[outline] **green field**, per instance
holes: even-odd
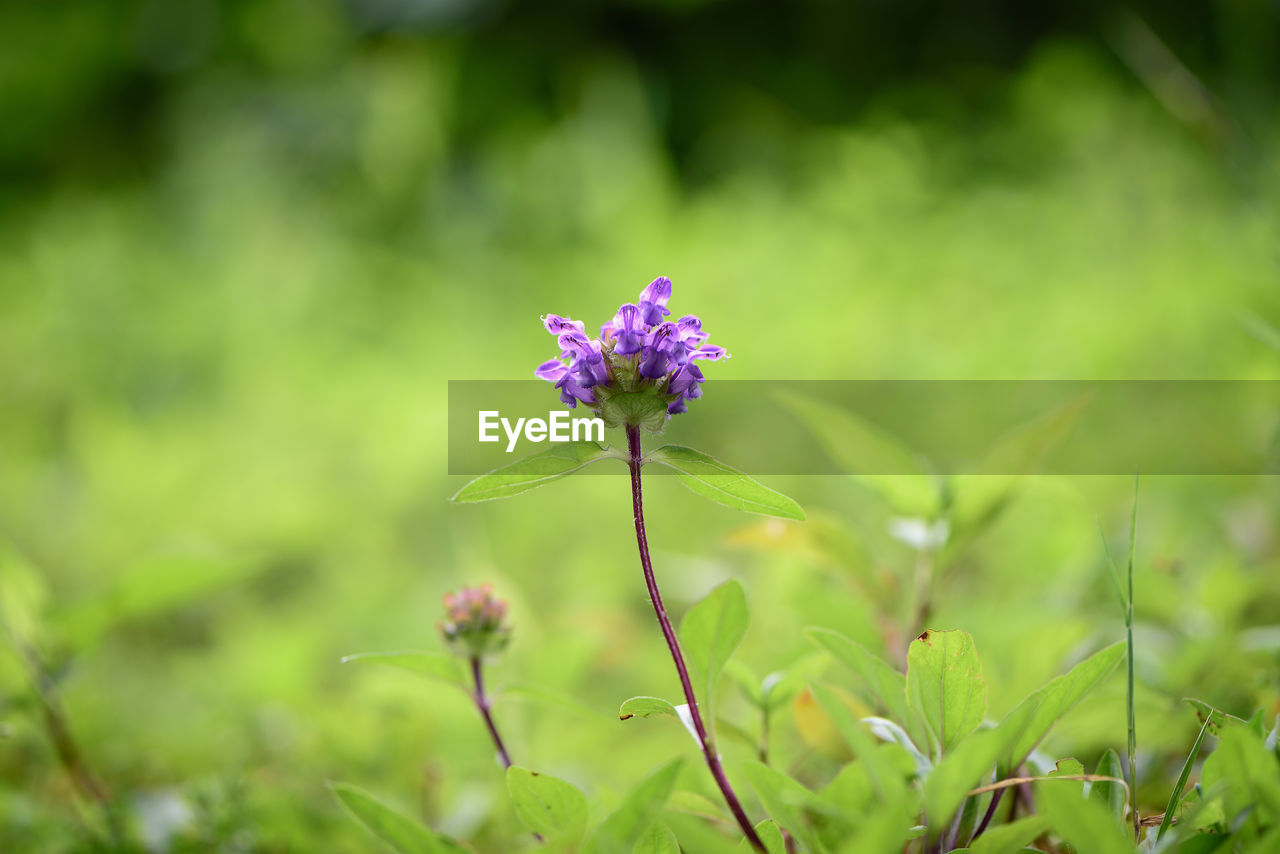
[[[775,92],[688,76],[715,111],[686,127],[638,55],[576,33],[569,11],[555,11],[567,48],[525,92],[509,47],[480,38],[485,26],[362,30],[335,3],[305,14],[287,3],[190,4],[217,16],[218,27],[141,5],[123,22],[102,2],[0,9],[0,175],[0,616],[0,851],[384,851],[328,787],[347,782],[478,854],[544,850],[518,818],[487,733],[464,691],[343,655],[382,650],[445,651],[437,629],[444,593],[488,581],[509,605],[512,643],[485,667],[496,718],[515,763],[569,781],[586,795],[592,829],[667,761],[683,756],[673,798],[640,823],[672,828],[687,854],[733,850],[740,840],[688,735],[670,719],[617,719],[622,701],[645,694],[678,702],[679,686],[644,591],[626,475],[565,478],[530,495],[476,505],[448,501],[469,478],[447,474],[447,380],[526,379],[556,348],[538,318],[552,311],[598,325],[658,274],[673,279],[672,316],[695,312],[733,359],[705,367],[708,400],[722,380],[1037,379],[1280,379],[1275,102],[1232,99],[1266,77],[1233,67],[1204,77],[1208,100],[1177,101],[1177,60],[1066,31],[1028,42],[1019,57],[975,77],[901,73],[858,95],[859,109],[819,118]],[[817,699],[890,718],[856,674],[805,630],[831,628],[902,669],[910,640],[925,629],[967,631],[981,659],[988,721],[1000,722],[1030,691],[1126,635],[1102,540],[1125,576],[1133,476],[1018,477],[990,515],[955,521],[947,547],[919,553],[890,534],[899,482],[835,474],[760,478],[804,507],[807,522],[768,520],[709,503],[671,478],[648,478],[645,499],[655,571],[675,621],[725,579],[741,581],[751,621],[716,692],[720,754],[752,820],[778,819],[807,851],[901,851],[922,781],[908,779],[899,798],[864,802],[863,757]],[[1143,817],[1163,813],[1202,723],[1186,696],[1255,724],[1215,723],[1198,755],[1219,755],[1226,788],[1199,788],[1204,839],[1181,828],[1177,851],[1269,852],[1280,829],[1280,768],[1273,732],[1280,709],[1280,487],[1274,477],[1143,477],[1132,580],[1137,801]],[[1124,661],[1039,746],[1050,762],[1073,756],[1091,773],[1109,748],[1128,766]],[[737,679],[791,670],[794,692],[770,713],[768,760],[810,791],[772,796],[757,767],[759,714]],[[1070,783],[1036,801],[1055,823],[1040,850],[1115,851],[1061,835]],[[636,2],[632,14],[674,27],[684,20]],[[875,830],[887,802],[903,806],[901,828]],[[50,709],[81,756],[68,763]],[[769,444],[745,422],[732,441]],[[951,850],[927,834],[910,851]],[[1215,771],[1194,762],[1187,791]],[[955,493],[983,490],[982,479],[959,478]]]

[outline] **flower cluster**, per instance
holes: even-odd
[[[700,396],[704,378],[697,361],[717,361],[728,356],[723,347],[705,344],[709,334],[703,331],[698,317],[688,314],[675,321],[667,320],[672,284],[668,277],[658,277],[641,292],[637,303],[623,304],[610,322],[603,324],[598,338],[588,338],[583,322],[552,314],[541,318],[546,330],[557,337],[561,357],[542,363],[534,375],[555,384],[562,402],[572,409],[582,402],[610,427],[630,423],[658,433],[669,416],[687,411],[687,402]]]
[[[442,597],[447,619],[437,625],[445,640],[457,654],[469,657],[477,657],[501,651],[509,643],[511,632],[510,627],[504,624],[508,604],[494,597],[492,585],[484,584],[478,587],[463,588],[455,593],[449,593]]]

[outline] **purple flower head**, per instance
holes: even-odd
[[[463,588],[456,592],[446,594],[443,598],[446,619],[439,623],[438,627],[444,639],[454,652],[465,657],[477,657],[501,651],[509,643],[511,630],[505,623],[507,604],[494,596],[492,586],[487,583],[477,587]]]
[[[640,293],[638,303],[622,304],[613,318],[601,327],[599,338],[587,338],[584,323],[550,313],[541,319],[546,330],[557,337],[561,357],[542,363],[534,375],[555,385],[564,404],[572,409],[582,402],[609,425],[636,424],[657,433],[670,416],[687,411],[687,402],[701,396],[705,378],[694,360],[718,361],[729,356],[722,347],[705,343],[708,338],[697,315],[685,315],[675,322],[663,319],[671,314],[667,307],[672,291],[671,280],[658,276]]]

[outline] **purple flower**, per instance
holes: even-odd
[[[611,332],[610,337],[615,341],[614,352],[618,355],[629,355],[639,352],[642,347],[645,335],[645,329],[640,308],[633,304],[624,304],[620,308],[608,328]]]
[[[641,293],[638,300],[644,323],[649,326],[653,326],[662,322],[662,318],[670,313],[666,306],[672,291],[672,283],[668,277],[658,277],[649,284]]]
[[[550,313],[541,319],[546,330],[557,337],[561,357],[543,363],[535,371],[535,376],[556,385],[562,402],[572,409],[582,402],[611,427],[622,423],[640,423],[656,432],[669,416],[687,411],[687,402],[701,396],[704,377],[695,360],[717,361],[729,357],[723,347],[705,344],[708,337],[697,315],[685,315],[675,322],[663,319],[671,314],[667,306],[673,288],[670,279],[658,276],[639,294],[638,303],[622,304],[613,318],[601,327],[599,338],[587,338],[584,323]]]

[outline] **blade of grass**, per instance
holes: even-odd
[[[1139,475],[1134,473],[1134,494],[1131,514],[1127,577],[1128,596],[1124,597],[1118,582],[1119,572],[1112,557],[1104,535],[1102,541],[1110,572],[1122,610],[1126,631],[1127,689],[1127,749],[1129,784],[1129,798],[1135,839],[1141,839],[1140,818],[1137,805],[1136,766],[1136,723],[1134,693],[1135,682],[1133,624],[1134,604],[1133,571],[1136,539]]]
[[[1209,726],[1212,716],[1207,716],[1192,747],[1166,807],[1163,819],[1157,831],[1157,843],[1171,825],[1181,797],[1198,754],[1201,744]]]
[[[1127,633],[1127,706],[1128,728],[1128,764],[1129,768],[1131,809],[1135,840],[1140,840],[1141,836],[1137,797],[1136,770],[1135,666],[1135,650],[1133,636],[1134,604],[1134,592],[1133,581],[1139,478],[1135,471],[1134,480],[1134,496],[1131,515],[1129,551],[1127,568],[1128,588],[1127,605],[1125,621]]]

